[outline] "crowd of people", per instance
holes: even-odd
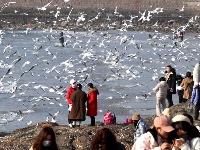
[[[170,107],[173,106],[172,94],[176,94],[176,91],[178,92],[179,100],[180,103],[190,101],[195,104],[195,112],[194,119],[198,121],[200,104],[199,96],[200,92],[199,79],[200,75],[195,73],[195,68],[193,74],[191,72],[187,72],[185,78],[183,78],[179,75],[177,75],[174,69],[169,65],[166,69],[166,76],[159,79],[160,82],[153,89],[156,93],[156,116],[152,125],[147,124],[141,117],[140,114],[133,114],[132,118],[133,124],[135,128],[134,139],[134,143],[131,150],[200,150],[200,133],[196,126],[194,126],[194,121],[192,116],[186,113],[181,113],[175,116],[170,113]],[[82,121],[86,120],[86,115],[91,118],[91,122],[90,126],[95,126],[95,116],[97,116],[97,97],[99,93],[98,89],[94,87],[92,83],[88,83],[88,95],[82,90],[82,86],[79,82],[78,85],[75,80],[71,78],[70,82],[70,86],[66,93],[66,99],[68,102],[68,108],[69,112],[68,119],[70,127],[79,127]],[[104,127],[105,128],[99,129],[93,137],[90,146],[91,150],[125,150],[125,146],[121,143],[117,141],[115,134],[108,128]],[[44,127],[39,134],[30,149],[31,150],[57,150],[56,138],[53,129],[49,127]],[[168,106],[167,108],[165,102],[166,98],[168,101]],[[200,68],[200,64],[198,64],[194,67]],[[163,110],[161,113],[161,109],[160,105],[162,105]],[[178,84],[177,91],[176,88],[176,84]],[[87,102],[87,106],[85,105]]]
[[[153,89],[156,93],[156,115],[159,116],[160,116],[161,112],[161,104],[164,111],[167,108],[169,108],[174,105],[172,98],[172,95],[178,93],[179,101],[179,103],[190,101],[195,105],[195,115],[194,119],[198,121],[200,107],[200,103],[199,92],[200,92],[199,87],[199,80],[197,76],[197,80],[195,75],[193,78],[193,73],[188,71],[188,73],[187,71],[184,79],[181,75],[176,75],[176,70],[169,65],[166,68],[166,76],[164,77],[162,77],[158,80],[160,81]],[[165,103],[166,98],[168,101],[168,106],[166,106],[166,101]],[[176,88],[177,85],[177,90]]]
[[[173,119],[163,114],[159,116],[155,117],[153,124],[149,128],[149,125],[141,118],[139,114],[133,114],[132,119],[134,120],[135,132],[134,139],[134,143],[131,150],[200,150],[200,133],[194,125],[193,117],[188,114],[183,114],[174,115]],[[90,143],[90,150],[125,150],[126,148],[122,143],[118,142],[116,137],[114,133],[107,127],[102,127],[104,128],[98,130],[95,135],[94,134]],[[58,150],[58,146],[56,142],[56,137],[54,132],[51,127],[44,127],[37,136],[35,141],[29,150]]]

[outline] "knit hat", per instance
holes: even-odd
[[[132,120],[140,120],[141,116],[140,118],[140,114],[133,114],[132,116]]]
[[[72,79],[70,80],[70,84],[72,84],[76,82],[76,80]]]
[[[166,116],[162,115],[160,116],[155,118],[154,121],[154,125],[157,129],[157,127],[163,128],[161,129],[164,130],[166,132],[170,132],[174,130],[175,129],[171,126],[170,119]]]
[[[189,123],[190,124],[191,124],[190,120],[187,116],[181,115],[176,115],[173,119],[172,117],[172,122],[177,122],[184,121]]]
[[[163,109],[165,110],[161,113],[164,115],[168,117],[172,116],[171,115],[170,112],[170,108],[165,108],[167,109]]]

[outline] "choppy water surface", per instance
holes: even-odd
[[[122,122],[126,117],[130,117],[134,113],[140,113],[144,117],[155,114],[155,94],[150,91],[157,84],[159,77],[164,76],[165,67],[169,64],[176,68],[177,73],[184,75],[187,70],[192,71],[194,66],[199,60],[199,46],[200,35],[192,33],[186,33],[184,42],[175,47],[172,40],[172,34],[140,32],[104,31],[84,31],[80,32],[64,31],[64,36],[67,46],[65,47],[56,47],[58,40],[60,31],[52,30],[31,30],[27,33],[21,30],[1,30],[0,51],[0,69],[1,67],[0,76],[0,131],[9,131],[46,121],[48,116],[50,122],[52,118],[49,113],[54,114],[59,111],[59,115],[55,118],[58,124],[68,124],[67,119],[67,103],[65,100],[65,91],[69,84],[69,79],[74,78],[84,85],[83,90],[87,91],[87,83],[91,82],[99,89],[100,93],[98,103],[98,115],[96,121],[103,121],[103,115],[106,110],[114,111],[117,117],[117,122]],[[177,95],[173,95],[174,103],[178,103]],[[90,119],[88,117],[84,123],[89,123]],[[153,38],[149,40],[149,33]]]

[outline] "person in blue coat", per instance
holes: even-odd
[[[133,114],[132,118],[133,122],[134,125],[136,130],[134,136],[134,141],[138,140],[136,139],[139,138],[142,134],[147,133],[145,132],[149,129],[149,125],[144,121],[143,120],[140,116],[140,114]]]

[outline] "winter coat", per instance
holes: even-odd
[[[193,73],[193,77],[194,85],[198,85],[200,81],[200,63],[197,63],[194,68]]]
[[[195,137],[197,138],[194,138],[190,141],[189,141],[184,144],[179,148],[175,148],[174,149],[174,146],[172,150],[200,150],[200,138],[199,137]]]
[[[94,88],[90,90],[89,89],[88,94],[87,109],[88,109],[87,112],[87,116],[97,116],[97,105],[98,107],[97,100],[97,96],[99,93],[97,89],[95,88]]]
[[[85,104],[87,100],[87,94],[81,90],[77,89],[76,91],[71,94],[70,98],[72,101],[73,105],[68,118],[72,120],[74,120],[85,121],[86,117],[85,114],[86,116],[86,108]]]
[[[71,95],[75,90],[76,89],[74,89],[70,86],[67,91],[66,94],[66,99],[68,102],[68,104],[72,104],[72,101],[70,97]]]
[[[145,132],[149,129],[149,125],[145,122],[144,123],[143,119],[140,119],[137,124],[136,129],[134,136],[134,141],[136,141],[142,134],[147,133]]]
[[[160,84],[159,82],[155,88],[153,88],[153,91],[157,92],[156,95],[157,98],[166,98],[167,91],[169,87],[168,86],[167,82],[165,81],[161,81]]]
[[[182,83],[179,85],[182,87],[184,87],[184,91],[183,98],[186,99],[190,99],[191,97],[194,84],[193,80],[191,78],[185,77],[187,78],[183,79]]]
[[[195,105],[196,105],[200,103],[199,100],[200,100],[199,95],[200,97],[199,92],[200,94],[199,88],[200,90],[200,85],[195,85],[193,88],[191,99],[191,102]]]
[[[167,78],[167,83],[170,89],[171,87],[173,90],[172,94],[176,94],[176,74],[175,74],[171,72],[168,79]]]
[[[158,141],[157,143],[153,136],[150,132],[146,132],[148,133],[143,134],[137,139],[132,148],[132,150],[161,150],[160,145],[162,144],[161,139],[160,135],[159,137],[158,135]]]

